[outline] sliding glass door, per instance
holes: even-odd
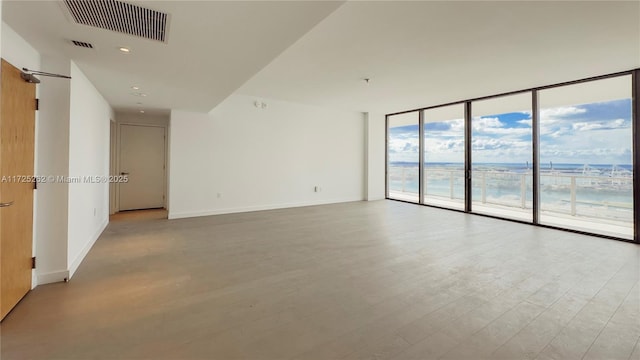
[[[633,172],[631,75],[547,89],[539,91],[540,125],[540,204],[539,223],[543,224],[625,238],[633,240]]]
[[[419,141],[419,112],[408,113],[387,117],[387,186],[388,198],[399,200],[414,202],[419,202]]]
[[[471,156],[472,160],[472,212],[526,221],[532,221],[533,190],[532,186],[533,174],[533,166],[531,92],[472,102]]]
[[[547,226],[636,241],[640,232],[637,200],[640,196],[636,166],[640,161],[637,152],[640,136],[636,128],[640,114],[640,69],[632,71],[465,101],[387,116],[387,198],[447,208]]]
[[[430,205],[465,210],[465,116],[464,103],[454,105],[424,110],[423,116],[424,126],[424,160],[423,183],[424,203]]]

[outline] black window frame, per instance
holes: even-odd
[[[470,214],[530,225],[621,241],[640,244],[640,200],[640,186],[639,181],[640,151],[639,147],[640,141],[640,68],[537,87],[530,88],[441,104],[403,111],[385,114],[385,199],[391,200]],[[539,224],[539,191],[539,99],[538,92],[542,90],[631,75],[632,103],[632,146],[633,156],[632,160],[633,172],[633,239],[629,239],[607,235],[543,224]],[[472,103],[476,101],[484,100],[525,93],[531,93],[532,103],[532,134],[533,168],[533,222],[500,217],[493,215],[475,213],[471,212],[471,125]],[[423,114],[425,110],[460,104],[465,105],[465,209],[462,210],[433,205],[425,204],[422,192],[422,178],[424,169],[423,138]],[[389,183],[388,179],[389,171],[388,143],[389,137],[389,117],[406,113],[419,112],[420,152],[419,174],[420,194],[420,203],[411,202],[395,199],[389,197]]]

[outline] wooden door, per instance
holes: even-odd
[[[0,320],[4,318],[31,288],[32,262],[33,191],[35,126],[35,101],[36,89],[35,84],[25,82],[20,76],[21,71],[2,59],[0,70],[0,186],[0,239]]]
[[[120,159],[119,164],[120,172],[128,177],[128,182],[119,184],[119,210],[126,210],[164,208],[165,180],[165,127],[138,125],[130,125],[120,124]]]

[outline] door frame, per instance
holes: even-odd
[[[117,143],[117,125],[114,119],[110,119],[110,155],[109,174],[113,176],[117,175],[117,152],[118,148]],[[118,201],[116,188],[117,184],[113,182],[110,182],[109,187],[109,214],[111,215],[115,214],[118,210]]]
[[[122,126],[138,126],[147,127],[164,128],[164,139],[163,144],[164,148],[163,175],[163,208],[167,209],[167,188],[168,166],[168,126],[156,124],[129,122],[121,122],[116,124],[117,128],[117,147],[115,157],[116,155],[116,171],[115,175],[119,175],[122,170],[121,167],[121,132]],[[115,182],[115,204],[114,209],[116,213],[121,211],[120,208],[120,184]]]

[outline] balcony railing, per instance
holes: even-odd
[[[632,194],[633,180],[631,176],[594,175],[579,173],[563,173],[555,171],[541,171],[540,176],[540,210],[574,217],[578,216],[627,222],[631,225],[633,221],[633,198]],[[520,172],[507,170],[481,169],[472,171],[472,203],[483,206],[498,206],[511,209],[530,212],[532,207],[532,172],[524,170]],[[464,169],[432,169],[426,168],[423,175],[425,201],[434,200],[445,205],[447,201],[457,204],[464,201]],[[390,197],[397,196],[404,200],[417,201],[418,195],[418,167],[389,166],[389,183]]]

